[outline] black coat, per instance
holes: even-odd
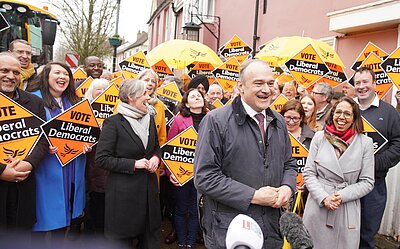
[[[135,161],[144,158],[149,159],[154,155],[160,156],[160,151],[154,119],[150,118],[149,136],[147,149],[145,149],[140,139],[134,132],[129,123],[121,114],[117,114],[108,118],[104,121],[102,130],[97,148],[95,165],[109,171],[105,191],[105,233],[107,237],[118,239],[138,236],[146,231],[145,225],[148,221],[150,232],[159,231],[161,220],[160,207],[156,174],[143,169],[138,169],[134,170]]]
[[[0,227],[6,227],[7,216],[6,212],[7,198],[9,192],[9,188],[17,186],[18,196],[17,223],[17,227],[27,229],[31,229],[32,225],[36,222],[36,188],[34,172],[32,171],[28,177],[28,178],[21,182],[17,183],[9,182],[0,180]],[[46,115],[43,102],[40,98],[30,93],[17,89],[19,96],[19,98],[15,101],[42,119],[46,121]],[[48,150],[48,144],[43,136],[32,152],[23,160],[30,162],[34,168],[38,165],[40,161],[47,152]],[[0,163],[0,174],[4,171],[6,165]]]

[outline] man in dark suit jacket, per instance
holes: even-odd
[[[27,156],[24,160],[17,159],[10,157],[10,161],[7,165],[0,163],[0,230],[6,230],[8,231],[16,229],[30,231],[32,226],[36,221],[36,211],[35,178],[32,172],[35,166],[39,163],[41,159],[48,151],[48,145],[45,139],[41,139],[34,149],[31,154]],[[4,94],[44,120],[45,120],[45,112],[44,105],[41,99],[34,95],[19,89],[21,67],[19,61],[8,52],[4,52],[0,54],[0,92]],[[0,120],[0,124],[4,123]]]

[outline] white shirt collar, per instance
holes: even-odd
[[[367,109],[372,106],[379,107],[379,99],[376,93],[375,96],[372,102],[369,106],[363,108],[360,104],[357,97],[356,96],[353,100],[359,105],[361,111],[363,111]]]
[[[265,118],[266,114],[265,110],[264,110],[261,112],[257,112],[251,107],[241,98],[242,103],[245,110],[247,114],[251,117],[256,120],[254,116],[259,113],[262,113],[264,116]]]

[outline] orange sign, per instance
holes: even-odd
[[[58,115],[41,126],[42,129],[47,139],[52,146],[59,147],[56,155],[62,166],[64,166],[80,155],[82,154],[84,143],[91,147],[97,143],[100,135],[100,129],[88,100],[85,99]]]
[[[236,84],[239,79],[240,64],[234,56],[227,61],[212,71],[212,72],[214,76],[218,82],[223,88],[226,91],[231,91],[232,89]]]
[[[215,68],[211,63],[205,62],[198,62],[188,73],[188,75],[192,78],[193,78],[197,75],[201,74],[206,76],[208,79],[209,84],[210,84],[215,81],[215,79],[212,73],[212,72]]]
[[[90,85],[93,81],[93,78],[89,76],[75,91],[76,91],[76,95],[81,98],[84,98],[86,92]]]
[[[34,114],[0,92],[0,163],[5,164],[9,164],[8,156],[9,156],[23,160],[30,152],[40,137],[41,131],[40,126],[45,122]]]
[[[95,118],[96,118],[99,124],[102,124],[106,118],[110,117],[114,113],[114,109],[119,99],[118,95],[119,91],[116,85],[115,84],[111,84],[108,88],[101,93],[91,104]]]
[[[118,76],[120,77],[112,78],[114,79],[109,82],[110,86],[112,84],[114,84],[119,88],[123,80],[124,80],[122,76]]]
[[[227,42],[224,46],[219,49],[220,53],[224,58],[228,59],[234,57],[237,59],[240,64],[245,60],[248,58],[251,58],[252,48],[236,35],[234,35],[232,39]]]
[[[317,81],[320,82],[324,82],[328,83],[331,87],[335,87],[340,84],[341,84],[347,80],[347,77],[342,67],[333,63],[325,62],[328,67],[331,70],[326,74],[323,77]]]
[[[215,108],[219,108],[224,106],[224,105],[221,101],[220,99],[216,99],[212,104]]]
[[[391,88],[393,84],[392,84],[391,80],[388,76],[379,65],[382,63],[382,59],[379,57],[374,53],[370,53],[360,66],[361,67],[367,67],[374,71],[376,78],[376,90],[375,90],[377,94],[380,99],[384,97],[388,92]]]
[[[139,73],[144,70],[150,68],[149,64],[147,60],[143,51],[139,51],[139,52],[120,62],[119,65],[122,71],[122,73],[125,79],[127,79],[136,78]]]
[[[383,60],[388,56],[388,54],[380,48],[371,42],[369,42],[360,54],[352,66],[351,69],[355,71],[356,70],[359,68],[363,61],[367,58],[370,53],[374,53]]]
[[[86,73],[82,68],[78,67],[73,73],[73,77],[75,82],[83,80],[87,78],[87,74]]]
[[[292,157],[295,158],[298,168],[298,174],[296,180],[297,186],[299,187],[303,185],[304,185],[304,180],[302,176],[302,173],[306,164],[306,162],[308,155],[308,151],[303,144],[299,141],[289,132],[289,135],[292,147]]]
[[[363,126],[363,133],[369,137],[373,139],[374,154],[376,154],[388,141],[384,136],[363,117],[362,116]]]
[[[170,76],[174,76],[173,72],[171,70],[167,64],[166,64],[164,60],[160,60],[160,61],[151,66],[152,70],[158,74],[159,78],[160,81],[164,81],[165,77]]]
[[[181,102],[182,100],[182,96],[176,83],[175,82],[171,82],[164,86],[157,89],[156,92],[159,95],[169,99],[173,101]]]
[[[381,63],[381,67],[396,86],[399,90],[400,88],[400,47],[398,47],[393,53],[388,56],[386,60]]]
[[[183,185],[193,178],[194,174],[194,167],[193,167],[195,152],[195,148],[197,140],[197,133],[193,126],[190,126],[179,134],[170,140],[165,144],[161,147],[163,155],[162,158],[163,162],[179,182],[181,186]]]
[[[280,113],[280,110],[281,112],[283,106],[288,100],[284,95],[280,94],[275,100],[275,101],[271,103],[270,108]]]
[[[292,75],[295,80],[306,88],[313,84],[315,82],[329,72],[329,69],[311,44],[310,44],[292,58],[285,63],[286,66]]]

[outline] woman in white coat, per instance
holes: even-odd
[[[305,183],[310,193],[307,200],[303,219],[305,225],[309,231],[316,249],[320,248],[355,249],[359,248],[360,228],[360,199],[372,190],[374,182],[374,160],[372,139],[362,134],[363,125],[358,105],[351,98],[345,97],[337,102],[332,109],[323,130],[316,133],[311,143],[309,154],[303,175]]]

